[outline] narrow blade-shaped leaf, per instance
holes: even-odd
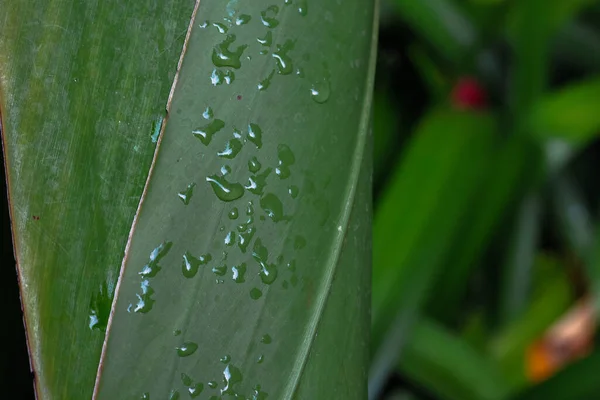
[[[0,1],[0,109],[16,258],[18,265],[31,359],[35,371],[38,399],[83,399],[91,396],[112,296],[130,225],[140,197],[155,145],[150,138],[157,120],[161,119],[176,67],[193,2],[165,0],[129,2],[119,0],[75,2],[58,0],[50,2],[26,1]]]
[[[384,195],[377,210],[374,227],[373,274],[373,339],[374,359],[370,374],[370,397],[374,399],[390,369],[395,366],[402,346],[411,332],[411,326],[431,291],[432,286],[445,263],[445,258],[454,240],[455,229],[469,213],[469,207],[487,169],[495,139],[495,121],[490,115],[446,110],[438,110],[425,117],[418,129],[392,179],[392,184]]]
[[[201,1],[192,21],[164,132],[160,136],[153,168],[131,232],[97,378],[95,397],[101,399],[145,397],[167,398],[170,393],[251,398],[300,399],[331,398],[364,398],[366,391],[369,280],[370,162],[365,158],[374,67],[374,9],[360,0],[341,4],[333,0],[318,2],[279,2],[261,0],[250,3]],[[345,368],[331,368],[343,362]]]

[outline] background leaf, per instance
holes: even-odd
[[[395,363],[400,349],[410,335],[412,324],[429,294],[433,283],[452,243],[452,233],[467,211],[468,205],[480,183],[481,173],[486,168],[494,139],[494,121],[487,115],[456,112],[441,110],[426,117],[418,129],[384,196],[376,213],[374,228],[373,270],[373,333],[372,344],[374,360],[371,372],[372,397],[380,388],[381,380]],[[401,214],[395,210],[411,210]]]

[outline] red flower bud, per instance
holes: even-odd
[[[474,78],[468,77],[463,77],[458,80],[453,89],[451,95],[451,101],[453,106],[458,109],[465,110],[484,109],[487,105],[487,99],[485,91],[478,81]]]

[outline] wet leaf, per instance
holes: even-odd
[[[152,9],[123,3],[77,6],[61,3],[45,8],[0,5],[11,13],[0,22],[0,68],[2,72],[2,113],[17,250],[40,398],[89,398],[97,368],[95,398],[172,398],[177,395],[284,399],[299,398],[365,398],[368,359],[371,165],[368,131],[374,63],[374,10],[361,2],[256,1],[249,3],[204,0],[197,3],[180,69],[176,65],[194,4],[162,4]],[[100,369],[98,359],[103,329],[89,329],[90,304],[101,317],[114,295]],[[16,34],[30,13],[39,28],[22,37]],[[177,69],[179,78],[167,103],[167,93]],[[259,42],[271,31],[271,46]],[[124,248],[126,255],[117,279]]]

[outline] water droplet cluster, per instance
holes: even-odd
[[[284,76],[288,75],[303,79],[305,75],[302,67],[295,68],[292,54],[297,40],[286,39],[279,43],[274,42],[274,34],[280,26],[283,14],[290,10],[300,17],[307,17],[309,8],[307,0],[283,0],[283,6],[275,4],[270,5],[253,17],[247,14],[238,14],[234,9],[230,10],[228,16],[217,22],[205,21],[198,26],[205,29],[214,29],[225,37],[214,46],[211,59],[215,68],[210,75],[210,80],[213,86],[233,84],[236,76],[234,70],[241,70],[244,57],[248,60],[252,60],[252,55],[245,54],[249,49],[249,45],[239,43],[239,39],[232,31],[242,32],[243,26],[252,23],[260,24],[264,29],[264,34],[258,36],[255,41],[261,46],[257,55],[269,57],[273,60],[272,66],[259,81],[256,86],[258,91],[266,91],[271,85],[273,78],[277,75]],[[311,98],[317,103],[322,104],[328,100],[331,92],[330,77],[325,66],[325,74],[310,85],[309,92]],[[303,58],[309,58],[306,53]]]
[[[136,305],[131,304],[127,307],[129,312],[142,313],[148,313],[152,308],[155,301],[153,297],[154,291],[150,284],[150,279],[155,277],[162,268],[159,264],[160,260],[168,254],[172,246],[172,242],[165,241],[155,248],[150,254],[148,263],[142,267],[141,271],[138,273],[142,279],[140,284],[141,292],[136,294],[138,301]]]
[[[227,354],[220,358],[220,362],[224,364],[220,380],[213,379],[202,382],[195,379],[187,373],[180,373],[181,388],[174,388],[169,391],[168,400],[177,400],[181,398],[180,392],[187,392],[191,399],[196,398],[206,391],[212,392],[213,394],[209,393],[209,399],[221,399],[225,396],[237,399],[260,400],[266,400],[269,394],[263,391],[260,384],[255,384],[250,394],[243,393],[238,388],[244,379],[242,371],[232,363],[232,357]],[[150,400],[150,392],[145,392],[140,397],[141,400]],[[257,363],[259,364],[263,362],[265,356],[259,355]],[[265,335],[263,339],[269,336]]]
[[[180,206],[192,211],[202,206],[199,201],[207,190],[224,204],[225,209],[214,231],[222,247],[216,251],[212,248],[177,248],[173,253],[180,261],[182,282],[196,282],[209,276],[216,285],[233,285],[248,294],[249,304],[262,304],[272,290],[286,290],[304,282],[298,275],[295,256],[307,246],[307,240],[299,235],[289,237],[286,245],[293,253],[285,257],[269,248],[271,226],[284,227],[292,220],[298,201],[303,199],[305,181],[299,181],[297,159],[289,143],[273,143],[271,127],[259,118],[251,119],[238,124],[232,122],[217,102],[200,106],[184,134],[193,137],[193,146],[219,162],[220,166],[196,176],[178,185],[169,196],[178,196]],[[304,84],[302,91],[311,107],[327,102],[331,95],[330,77],[326,65],[314,82],[304,78],[312,72],[301,66],[310,56],[297,54],[296,45],[298,39],[285,38],[278,30],[283,24],[285,12],[302,18],[309,13],[307,0],[280,0],[281,4],[269,6],[255,15],[237,13],[230,1],[227,6],[229,15],[221,21],[207,21],[198,25],[219,38],[210,51],[210,91],[232,91],[244,78],[244,65],[258,60],[266,65],[263,75],[256,84],[255,93],[236,93],[230,98],[244,108],[244,99],[249,99],[288,79],[296,79]],[[171,389],[168,399],[178,399],[187,393],[192,399],[202,394],[211,400],[226,397],[259,400],[268,396],[257,383],[251,393],[241,391],[244,374],[235,364],[236,354],[225,354],[218,360],[223,368],[220,379],[195,378],[189,370],[181,374],[181,386]],[[141,280],[137,304],[129,304],[128,312],[148,314],[155,302],[152,280],[163,269],[159,263],[170,251],[173,243],[165,241],[154,249],[139,273]],[[186,338],[185,330],[173,329],[174,351],[179,358],[194,360],[202,354],[202,342],[196,337]],[[251,355],[257,364],[268,363],[269,353],[265,358],[265,349],[273,348],[273,338],[266,332],[260,340],[261,351]],[[243,28],[249,24],[258,24],[262,32],[252,43],[244,43]],[[162,117],[154,129],[160,133]]]

